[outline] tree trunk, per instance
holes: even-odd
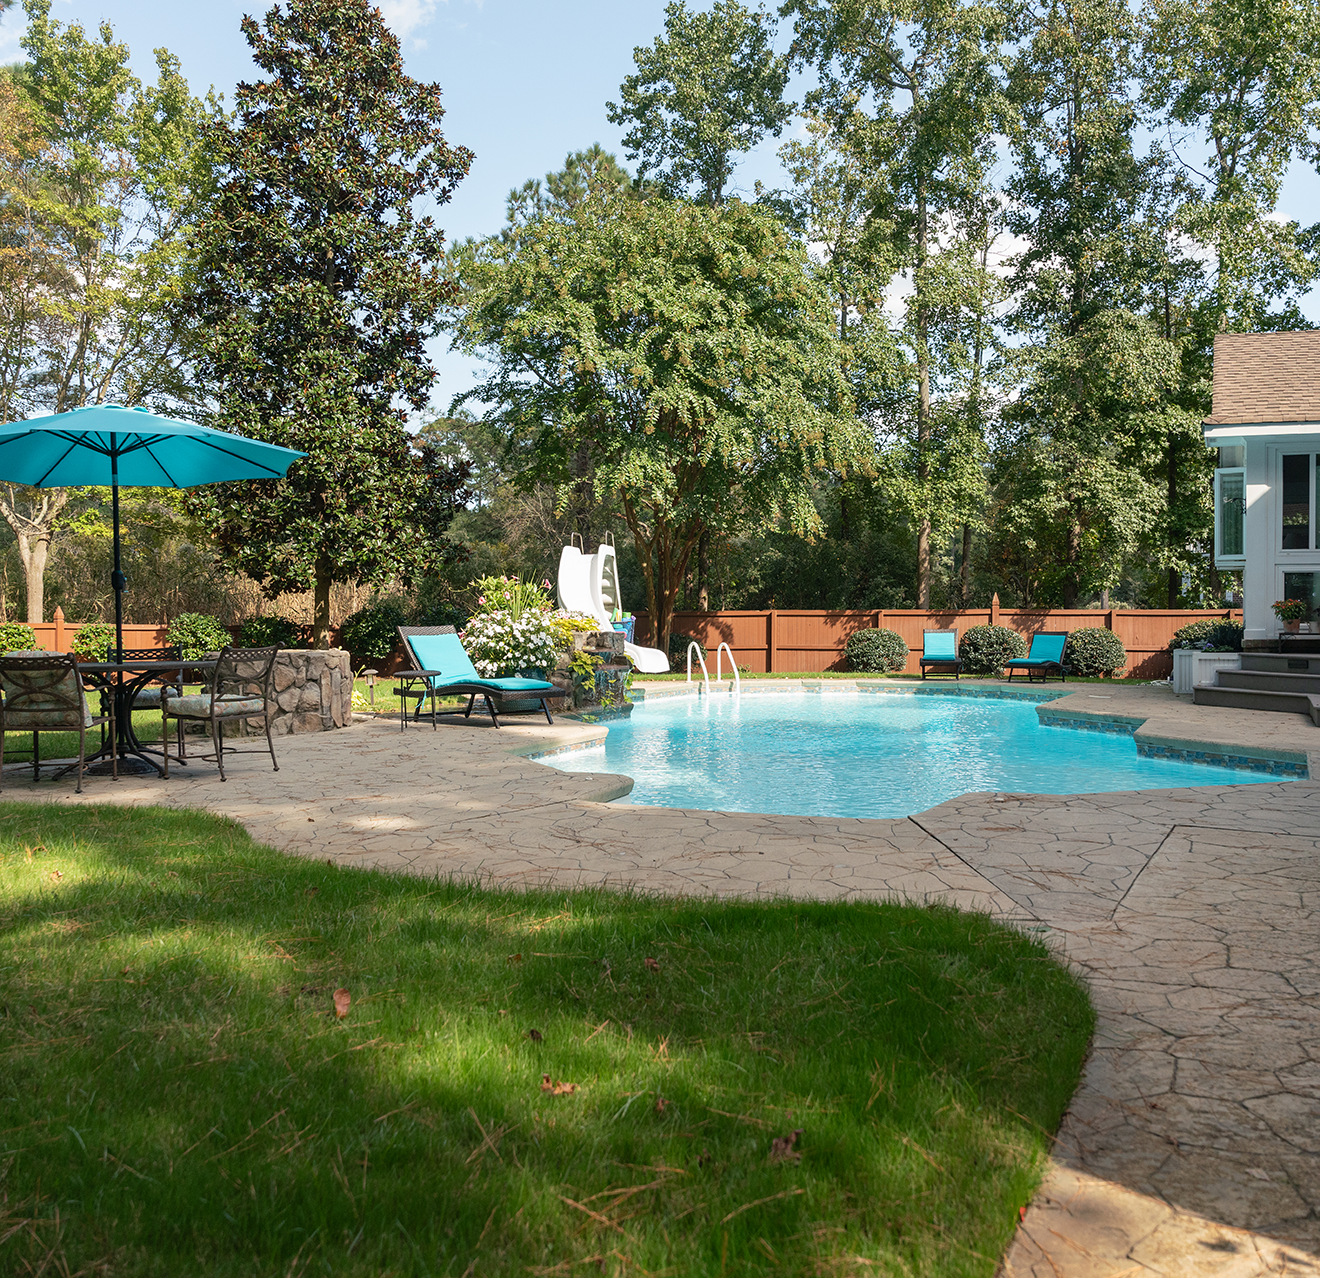
[[[928,229],[926,200],[924,182],[918,182],[916,196],[916,253],[914,267],[916,358],[918,385],[917,430],[917,472],[918,486],[923,502],[928,500],[927,486],[930,476],[929,450],[931,433],[931,387],[929,341],[929,317],[926,304],[924,271],[928,249]],[[917,607],[929,610],[931,599],[931,520],[928,512],[923,512],[918,527],[917,552]]]
[[[1169,521],[1169,531],[1172,535],[1172,520],[1177,497],[1177,466],[1176,437],[1171,433],[1168,438],[1167,447],[1167,506]],[[1168,570],[1168,592],[1167,607],[1172,610],[1177,608],[1181,585],[1181,575],[1175,567],[1170,566]],[[1173,540],[1171,535],[1170,548]]]
[[[67,502],[69,494],[67,489],[25,490],[34,494],[20,510],[17,488],[6,484],[0,491],[0,512],[14,533],[25,579],[27,603],[27,620],[29,624],[44,622],[44,577],[54,530],[59,514]]]
[[[1063,581],[1063,607],[1068,610],[1075,609],[1078,603],[1079,591],[1079,563],[1081,551],[1081,540],[1082,532],[1080,520],[1075,515],[1068,526],[1068,555],[1067,564],[1068,570]]]
[[[697,557],[698,603],[698,610],[704,612],[709,610],[708,564],[709,534],[708,530],[703,530],[698,540]]]
[[[328,649],[330,645],[330,593],[332,581],[332,566],[326,558],[319,558],[317,564],[314,591],[313,642],[314,649]]]
[[[961,584],[960,593],[961,607],[965,609],[969,606],[970,598],[970,563],[972,532],[970,523],[965,522],[963,526],[961,561],[960,569],[961,575]]]

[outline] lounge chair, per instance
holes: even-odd
[[[923,652],[919,661],[922,681],[926,679],[928,666],[940,668],[943,673],[952,673],[956,680],[960,678],[960,672],[964,665],[957,652],[957,629],[952,630],[923,630]]]
[[[470,696],[464,717],[469,718],[477,696],[482,696],[496,728],[500,727],[492,696],[538,701],[548,723],[554,723],[546,699],[564,695],[553,683],[543,680],[518,677],[486,678],[478,674],[453,626],[425,627],[400,626],[398,632],[419,671],[440,671],[419,688],[400,688],[403,721],[407,715],[407,698],[417,696],[418,704],[415,719],[420,718],[423,703],[428,694],[432,696],[432,721],[435,726],[435,696],[450,693]]]
[[[1043,682],[1052,671],[1056,671],[1065,683],[1069,668],[1061,663],[1069,632],[1040,632],[1033,635],[1028,657],[1008,660],[1004,666],[1010,682],[1015,670],[1025,670],[1030,683],[1038,673]]]

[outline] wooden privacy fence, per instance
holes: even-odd
[[[38,649],[65,653],[71,649],[76,635],[84,623],[70,623],[65,620],[62,609],[57,606],[51,622],[37,623],[25,623],[35,632]],[[166,623],[154,624],[124,624],[123,629],[124,647],[138,649],[160,648],[165,646]]]
[[[906,673],[918,673],[924,629],[957,629],[960,635],[971,626],[990,624],[1008,626],[1029,641],[1034,632],[1105,628],[1117,633],[1129,655],[1126,675],[1144,679],[1166,678],[1172,673],[1171,643],[1176,630],[1195,620],[1241,618],[1240,610],[1038,610],[1001,608],[995,595],[990,608],[946,611],[902,610],[835,611],[788,610],[675,613],[672,631],[690,634],[713,653],[721,642],[728,643],[737,664],[755,673],[815,672],[846,669],[844,651],[849,635],[860,629],[885,628],[897,632],[910,647]],[[650,643],[650,620],[646,613],[637,614],[638,643]]]

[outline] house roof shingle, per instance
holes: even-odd
[[[1213,403],[1211,415],[1204,420],[1206,425],[1229,425],[1259,423],[1320,422],[1320,330],[1245,334],[1222,334],[1215,337],[1213,355]]]

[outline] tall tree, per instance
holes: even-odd
[[[570,492],[577,478],[571,464],[584,440],[591,443],[595,491],[618,500],[642,567],[655,643],[666,648],[677,594],[701,533],[780,524],[809,533],[820,525],[811,494],[814,477],[828,467],[845,474],[869,453],[853,414],[833,328],[832,301],[808,271],[804,248],[767,213],[734,200],[715,208],[658,198],[615,196],[581,203],[569,217],[540,217],[512,243],[497,237],[470,248],[462,267],[464,294],[454,328],[458,347],[485,356],[493,365],[491,378],[464,397],[494,406],[488,415],[514,445],[509,456]]]
[[[1208,345],[1216,331],[1295,325],[1300,319],[1294,302],[1317,276],[1316,231],[1275,217],[1282,180],[1294,158],[1320,162],[1320,0],[1148,0],[1142,12],[1142,74],[1145,99],[1167,129],[1181,178],[1180,230],[1213,251],[1214,267],[1201,318],[1202,344]],[[1284,312],[1271,317],[1271,305],[1282,301]]]
[[[220,399],[219,423],[228,429],[307,452],[286,479],[197,490],[217,533],[219,558],[259,581],[268,595],[313,587],[316,645],[328,644],[331,582],[409,580],[436,563],[446,548],[425,515],[433,496],[405,429],[406,412],[423,408],[435,376],[425,347],[453,290],[442,261],[443,235],[430,216],[418,216],[417,201],[446,202],[472,162],[469,150],[448,145],[441,130],[440,88],[405,76],[398,42],[369,0],[292,0],[267,12],[265,26],[245,17],[242,29],[266,80],[238,85],[236,122],[215,125],[211,134],[224,174],[215,200],[197,231],[200,288],[189,309],[206,334],[202,365]]]
[[[774,23],[765,12],[750,10],[736,0],[716,0],[709,12],[689,12],[684,0],[672,0],[666,7],[665,36],[656,38],[651,48],[636,47],[633,54],[638,70],[620,85],[620,104],[606,103],[609,121],[627,128],[623,143],[629,159],[640,160],[639,177],[653,175],[673,194],[695,191],[704,202],[715,205],[723,201],[737,155],[753,149],[768,132],[777,137],[792,115],[792,106],[782,100],[788,77],[788,58],[773,53]]]
[[[884,172],[894,202],[892,212],[897,255],[910,283],[905,337],[911,352],[915,398],[909,409],[912,475],[908,493],[917,525],[918,606],[930,607],[933,526],[944,510],[934,484],[939,474],[935,400],[941,373],[933,347],[936,307],[950,304],[950,274],[935,260],[954,245],[946,229],[959,212],[983,200],[1003,104],[996,69],[1005,16],[999,5],[962,0],[785,0],[781,13],[795,15],[794,59],[815,69],[820,83],[807,100],[827,117],[868,168]]]
[[[157,50],[157,84],[145,87],[130,71],[128,46],[116,41],[107,23],[91,38],[81,25],[51,21],[49,0],[27,0],[28,28],[22,43],[30,59],[16,76],[4,76],[0,85],[0,396],[0,421],[110,401],[175,408],[196,402],[189,374],[189,330],[166,305],[186,287],[187,261],[183,231],[209,173],[201,129],[218,107],[191,97],[173,56]],[[69,495],[62,490],[42,492],[7,485],[0,489],[0,512],[16,533],[26,577],[29,621],[44,614],[44,575],[52,539]]]

